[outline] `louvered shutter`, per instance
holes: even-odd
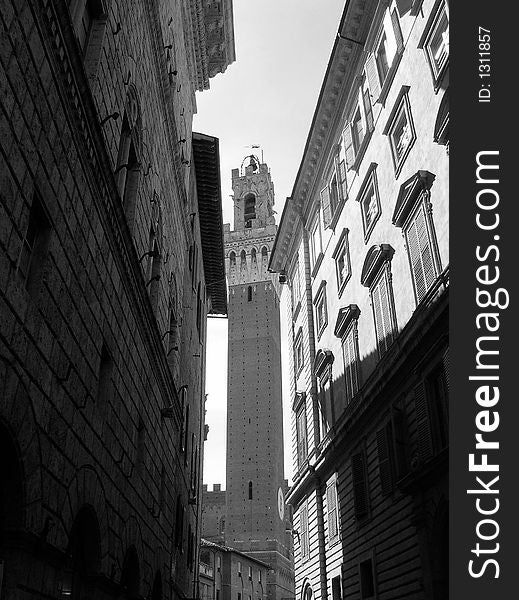
[[[330,191],[329,186],[327,186],[321,190],[320,194],[321,202],[323,212],[323,216],[324,228],[328,227],[332,219],[331,209],[330,202]]]
[[[364,462],[362,453],[359,453],[352,456],[351,462],[353,490],[355,517],[360,518],[368,513],[368,498]]]
[[[346,164],[344,160],[340,160],[338,164],[338,179],[340,195],[342,200],[345,200],[347,197],[347,183],[346,168]]]
[[[380,95],[381,89],[377,66],[375,56],[374,54],[370,54],[366,61],[365,68],[366,77],[369,87],[371,95],[371,101],[373,105],[378,99]]]
[[[389,436],[388,426],[379,430],[376,435],[379,465],[379,469],[381,485],[381,490],[383,495],[387,495],[391,493],[393,486],[393,482],[391,458],[391,444],[392,440]]]
[[[447,393],[448,394],[450,394],[450,364],[449,353],[449,349],[448,347],[443,356],[443,368],[444,374]]]
[[[301,554],[302,558],[307,558],[309,553],[308,527],[308,508],[306,504],[301,508],[300,517],[301,541]]]
[[[328,524],[329,542],[331,543],[336,540],[338,535],[337,514],[337,507],[336,488],[335,483],[333,483],[327,487],[327,510]]]
[[[414,390],[415,408],[417,423],[418,447],[419,456],[423,462],[433,455],[433,446],[430,415],[428,403],[426,395],[425,383],[421,382]]]
[[[391,15],[392,26],[395,38],[396,44],[397,53],[401,53],[403,49],[403,39],[398,16],[396,9],[394,9]]]
[[[394,30],[392,18],[390,14],[389,10],[386,10],[383,23],[384,29],[386,36],[386,45],[387,61],[390,69],[397,51],[397,41]]]
[[[373,115],[370,97],[369,95],[369,91],[366,87],[362,93],[362,97],[365,116],[366,124],[366,133],[373,131],[374,125]]]
[[[357,390],[357,365],[355,349],[354,330],[351,328],[343,343],[343,350],[345,369],[346,395],[348,403],[353,397]]]
[[[425,207],[423,202],[406,231],[406,235],[411,266],[416,291],[417,301],[419,303],[433,284],[436,278],[436,271],[427,226]]]
[[[404,412],[399,408],[392,406],[392,432],[393,438],[395,474],[398,479],[404,476],[407,472],[407,444],[405,436],[404,421]]]
[[[345,151],[347,170],[351,169],[354,163],[355,159],[355,151],[352,136],[350,123],[348,123],[343,131],[343,138]]]
[[[381,293],[380,291],[382,280],[379,281],[372,291],[372,303],[374,315],[376,334],[379,353],[381,357],[385,350],[385,340],[384,327],[382,313],[382,308]]]

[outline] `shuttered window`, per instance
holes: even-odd
[[[341,197],[341,201],[347,198],[347,186],[346,165],[345,161],[346,160],[342,159],[338,161],[338,175],[339,189]]]
[[[301,508],[300,515],[300,527],[301,549],[301,556],[302,560],[307,560],[309,557],[309,542],[308,519],[308,506],[306,502]]]
[[[307,430],[306,407],[304,403],[298,411],[296,417],[297,452],[298,468],[301,468],[307,458],[308,453]]]
[[[392,300],[392,292],[388,276],[387,267],[384,267],[378,279],[371,289],[371,297],[379,356],[382,357],[391,345],[394,339],[395,325],[393,314]]]
[[[321,190],[320,194],[322,210],[323,210],[323,220],[325,229],[330,224],[333,214],[333,208],[331,204],[331,199],[330,186],[327,186]]]
[[[425,203],[421,201],[412,217],[406,225],[404,231],[417,305],[422,300],[437,278],[438,272],[433,247],[431,234],[429,229]]]
[[[371,94],[371,100],[373,104],[378,100],[382,101],[386,94],[391,80],[390,73],[394,71],[398,62],[398,57],[403,53],[403,40],[397,12],[395,9],[391,14],[388,8],[385,13],[382,26],[372,51],[366,60],[365,71]]]
[[[425,461],[433,455],[433,442],[431,428],[430,410],[427,398],[425,382],[422,382],[414,388],[415,411],[416,415],[417,433],[418,452],[421,462]]]
[[[326,492],[327,510],[328,534],[328,540],[330,545],[335,543],[339,538],[338,508],[337,503],[337,490],[336,481],[334,480],[327,488]]]
[[[344,338],[342,344],[344,364],[344,375],[346,391],[346,396],[347,404],[354,397],[358,390],[358,365],[359,361],[356,336],[356,330],[357,324],[355,320],[350,327],[348,332]]]
[[[367,480],[364,457],[363,453],[358,453],[353,455],[351,460],[354,506],[355,518],[360,519],[368,514],[369,504]]]

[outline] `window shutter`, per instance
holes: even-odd
[[[404,421],[404,413],[400,408],[393,406],[392,409],[392,430],[393,440],[395,473],[398,480],[407,473],[407,445],[405,436]]]
[[[366,78],[368,82],[369,87],[371,94],[371,101],[373,105],[378,99],[380,95],[381,89],[377,67],[375,58],[374,54],[370,54],[366,62],[365,67]]]
[[[449,395],[450,391],[450,364],[449,353],[449,349],[448,347],[443,356],[443,366],[445,381],[447,392]]]
[[[364,465],[364,461],[362,453],[359,453],[352,456],[351,463],[352,473],[353,491],[355,515],[357,519],[360,518],[368,513],[368,497]]]
[[[328,486],[327,491],[327,505],[328,527],[329,541],[330,543],[336,540],[338,535],[337,516],[337,509],[336,486],[335,482]]]
[[[343,137],[346,159],[347,170],[351,169],[354,163],[355,159],[355,151],[352,136],[350,123],[348,123],[343,131]]]
[[[374,125],[373,115],[370,97],[369,94],[369,89],[365,88],[362,93],[362,97],[365,115],[366,123],[366,133],[373,131]]]
[[[387,46],[386,45],[387,53],[387,58],[388,64],[391,69],[393,61],[397,51],[397,40],[395,35],[395,31],[393,26],[393,22],[389,10],[386,10],[384,17],[384,30],[386,34]]]
[[[345,160],[340,160],[338,164],[338,176],[339,188],[342,200],[345,200],[347,197],[347,186],[346,165]]]
[[[382,312],[381,295],[380,291],[381,283],[381,279],[373,289],[372,294],[372,301],[375,323],[376,334],[379,351],[380,355],[384,354],[385,348],[385,339]]]
[[[383,495],[387,495],[391,493],[393,486],[393,481],[391,459],[391,446],[388,428],[384,427],[383,429],[378,430],[376,435],[377,443],[381,489]],[[391,429],[390,424],[388,424],[390,429]]]
[[[324,227],[328,227],[332,219],[331,209],[330,202],[330,191],[329,186],[324,187],[320,193],[321,203],[323,211],[323,215]]]
[[[401,53],[403,49],[403,39],[398,16],[396,9],[392,11],[391,17],[392,25],[396,43],[396,48],[398,53]]]
[[[406,232],[409,254],[417,298],[417,302],[419,303],[433,284],[436,278],[436,273],[427,226],[425,209],[425,205],[422,203],[417,212],[415,217]]]
[[[375,320],[375,324],[380,354],[384,354],[391,344],[393,340],[393,333],[389,292],[389,286],[386,278],[386,274],[383,274],[374,288],[372,294],[372,298]]]
[[[345,368],[345,374],[346,394],[348,403],[353,397],[357,390],[357,365],[355,347],[354,330],[352,328],[343,342],[343,348]]]
[[[421,461],[425,461],[433,455],[433,447],[429,409],[426,395],[425,384],[426,383],[422,382],[414,388],[415,407],[417,423],[418,445],[418,450]]]
[[[308,508],[306,504],[301,508],[300,517],[301,543],[301,554],[302,558],[307,558],[309,553],[308,528]]]

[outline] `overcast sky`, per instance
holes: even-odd
[[[316,103],[343,9],[345,0],[233,0],[236,62],[229,66],[226,72],[211,79],[211,88],[197,95],[198,114],[194,118],[193,130],[219,137],[224,222],[232,223],[231,170],[240,166],[245,156],[255,151],[261,160],[261,150],[250,150],[250,144],[260,145],[274,183],[275,207],[278,223],[286,197],[290,195],[301,159]],[[208,395],[206,421],[210,428],[204,451],[204,483],[225,485],[227,353],[227,320],[209,319],[208,327],[206,391]],[[290,479],[292,472],[290,442],[290,400],[287,396],[286,324],[284,302],[282,308],[283,399],[285,410],[285,476]]]

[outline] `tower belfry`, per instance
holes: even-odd
[[[244,158],[241,168],[232,170],[232,181],[234,209],[234,231],[224,224],[226,267],[229,289],[228,312],[228,385],[225,543],[269,564],[272,570],[266,583],[267,600],[294,597],[293,566],[291,536],[287,532],[288,517],[284,501],[287,485],[284,476],[280,332],[279,285],[267,268],[277,229],[273,210],[274,188],[267,164],[260,162],[255,155]]]

